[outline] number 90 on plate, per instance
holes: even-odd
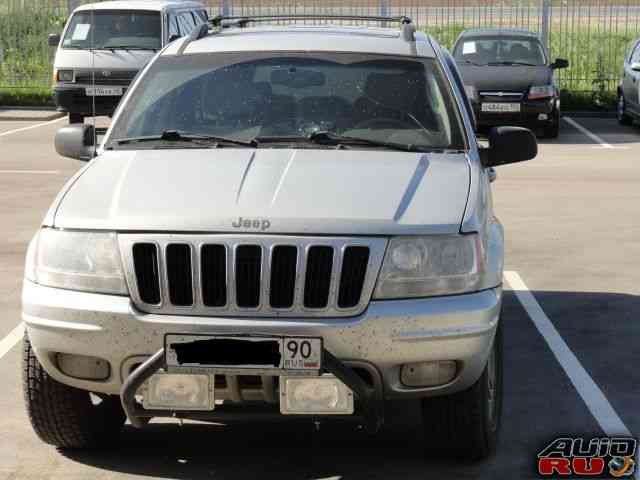
[[[321,368],[322,342],[320,338],[284,337],[282,344],[283,363],[282,368],[286,370],[317,370]]]

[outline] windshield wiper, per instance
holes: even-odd
[[[470,64],[476,66],[484,66],[487,64],[481,64],[468,60],[462,60],[462,63],[466,64]]]
[[[328,131],[323,130],[313,132],[306,136],[271,136],[257,137],[254,139],[258,144],[271,143],[289,143],[308,142],[313,144],[337,146],[352,145],[358,145],[382,147],[390,149],[411,152],[421,152],[428,149],[416,145],[383,141],[359,137],[344,136]]]
[[[192,133],[175,130],[164,130],[161,135],[146,136],[123,138],[113,140],[116,144],[120,145],[132,143],[138,143],[159,141],[172,142],[204,142],[209,144],[213,143],[217,146],[221,144],[228,144],[255,148],[257,145],[257,141],[253,140],[248,141],[220,136]]]
[[[157,51],[158,49],[150,47],[132,46],[120,45],[116,45],[114,46],[109,46],[97,47],[94,49],[99,50],[144,50]]]
[[[486,65],[492,66],[501,65],[507,65],[507,66],[511,65],[532,66],[538,66],[535,64],[523,62],[509,61],[502,61],[500,62],[490,62]]]

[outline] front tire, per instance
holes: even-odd
[[[23,389],[27,412],[33,429],[41,440],[56,447],[82,449],[93,448],[110,444],[117,438],[125,420],[125,415],[118,397],[114,396],[105,396],[100,403],[94,404],[88,391],[77,389],[58,382],[48,375],[36,357],[25,332],[23,343]]]
[[[69,124],[71,124],[84,123],[85,115],[76,113],[69,113],[68,116]]]
[[[560,113],[557,109],[555,113],[554,113],[552,122],[544,128],[544,137],[549,138],[555,139],[559,137],[560,129],[560,123],[561,117]]]
[[[634,119],[626,113],[626,103],[623,95],[620,92],[618,96],[617,113],[617,119],[619,124],[628,126],[632,124]]]
[[[479,380],[467,390],[447,396],[422,399],[422,413],[426,452],[427,455],[441,455],[466,458],[472,460],[480,460],[489,457],[495,450],[499,433],[502,408],[503,378],[503,351],[501,322],[499,322],[493,346],[486,366]]]

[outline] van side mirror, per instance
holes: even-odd
[[[538,150],[536,137],[529,129],[518,127],[495,127],[490,130],[488,138],[489,140],[489,146],[480,150],[481,160],[484,167],[492,167],[529,160],[535,158]]]
[[[48,45],[52,47],[56,47],[58,46],[60,42],[60,38],[61,38],[59,34],[49,34],[48,37]]]
[[[178,34],[173,34],[169,37],[168,42],[170,43],[181,38],[182,38],[182,36]]]
[[[564,69],[569,67],[569,61],[565,59],[558,58],[550,65],[552,69]]]
[[[54,142],[56,151],[59,155],[70,158],[83,161],[88,161],[92,159],[96,156],[95,139],[95,131],[93,125],[79,124],[73,124],[60,128],[56,133]]]

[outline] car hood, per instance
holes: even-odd
[[[453,153],[412,153],[364,150],[356,151],[228,148],[224,150],[183,149],[169,150],[107,151],[92,161],[81,175],[72,182],[56,207],[53,222],[56,227],[140,231],[247,232],[318,234],[386,234],[457,233],[463,217],[470,185],[470,168],[466,155]]]
[[[104,69],[137,70],[142,68],[157,52],[150,50],[95,50],[95,51],[75,49],[58,49],[55,59],[55,68],[60,69]]]
[[[552,70],[546,66],[476,66],[465,64],[459,64],[458,66],[463,79],[463,83],[474,87],[478,91],[526,91],[531,85],[549,85],[552,81]]]

